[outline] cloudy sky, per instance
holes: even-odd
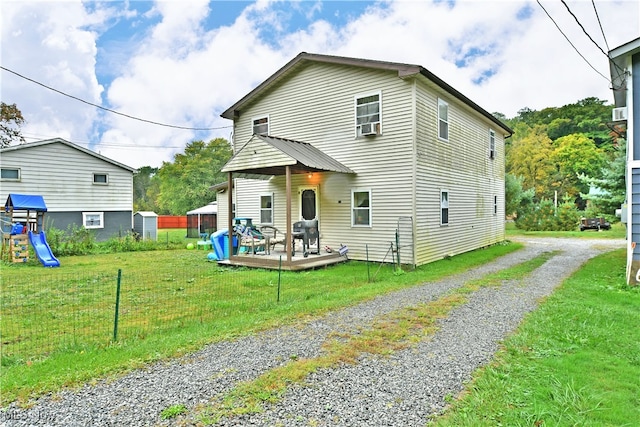
[[[230,138],[231,123],[219,115],[301,51],[417,64],[423,66],[487,110],[514,117],[521,108],[539,109],[572,103],[590,96],[612,102],[606,52],[640,36],[640,3],[636,0],[550,0],[518,1],[462,0],[335,1],[328,0],[260,1],[66,1],[2,0],[0,7],[1,22],[0,95],[2,102],[18,105],[27,122],[21,130],[28,141],[61,137],[133,167],[160,166],[193,139]],[[89,104],[98,105],[122,114],[105,111]]]

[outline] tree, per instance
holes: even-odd
[[[522,184],[523,180],[521,177],[516,177],[511,174],[505,174],[505,216],[511,216],[516,214],[521,207],[524,200],[525,204],[533,198],[533,189],[524,191]]]
[[[590,202],[596,213],[603,213],[611,215],[624,203],[626,196],[625,173],[626,175],[626,140],[619,138],[618,141],[619,145],[612,158],[603,169],[599,178],[581,175],[581,181],[590,188],[601,190],[582,195],[582,197]]]
[[[0,101],[0,149],[8,146],[15,141],[24,143],[25,140],[20,131],[20,126],[25,123],[24,119],[21,112],[17,107],[15,103],[10,105]]]
[[[223,165],[231,158],[232,152],[230,145],[224,138],[217,138],[206,143],[202,141],[194,141],[186,145],[184,154],[175,154],[173,163],[164,162],[157,175],[159,182],[159,192],[156,203],[160,211],[175,215],[183,215],[190,210],[209,203],[215,199],[215,193],[210,190],[211,185],[226,180],[226,175],[220,172]]]
[[[553,151],[552,141],[547,135],[545,126],[537,125],[532,128],[518,126],[521,131],[520,135],[512,142],[507,154],[507,172],[515,176],[522,178],[522,187],[525,189],[534,189],[536,195],[539,199],[549,195],[549,191],[553,192],[549,187],[549,179],[555,170],[550,159]],[[526,129],[526,135],[521,133]]]
[[[572,134],[559,138],[555,143],[555,148],[552,154],[552,161],[556,168],[555,180],[552,185],[556,189],[564,196],[569,196],[572,198],[578,198],[580,194],[588,192],[588,187],[580,179],[581,174],[597,178],[601,177],[601,170],[605,165],[606,158],[604,152],[600,149],[596,147],[595,143],[584,134]]]
[[[134,211],[157,211],[158,209],[156,205],[154,194],[158,191],[154,191],[154,187],[157,188],[159,184],[158,180],[153,179],[156,175],[158,171],[158,168],[147,166],[139,168],[133,178],[134,202]]]

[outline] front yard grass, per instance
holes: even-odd
[[[434,280],[472,268],[520,248],[517,243],[505,243],[463,254],[426,265],[406,274],[398,274],[390,266],[382,268],[373,282],[369,283],[366,263],[353,262],[319,270],[295,273],[283,271],[280,303],[276,301],[278,272],[262,270],[224,269],[206,260],[206,252],[187,249],[61,257],[61,268],[47,269],[35,262],[16,265],[3,265],[2,278],[1,320],[3,345],[1,350],[0,393],[2,406],[16,400],[25,405],[34,397],[68,386],[74,386],[121,373],[160,360],[181,355],[210,343],[284,324],[297,322],[395,290]],[[162,310],[162,322],[142,334],[124,334],[115,342],[110,342],[114,306],[112,289],[93,293],[93,298],[65,300],[67,294],[57,287],[64,285],[75,294],[88,287],[87,277],[114,277],[121,268],[125,277],[136,276],[134,308],[142,313]],[[89,322],[75,329],[76,334],[92,334],[98,328],[104,337],[101,344],[74,343],[35,355],[24,352],[7,350],[5,329],[9,322],[35,325],[50,338],[66,333],[60,330],[77,311],[92,313]],[[187,289],[189,310],[207,315],[188,319],[183,316],[184,306],[172,304],[171,300],[159,299],[157,295],[169,293],[182,299]],[[211,299],[213,275],[218,277],[225,292]],[[6,298],[11,287],[19,289],[20,298]],[[370,271],[375,271],[378,264],[373,264]],[[95,324],[101,317],[105,324]],[[157,306],[147,306],[147,301]]]

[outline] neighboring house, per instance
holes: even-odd
[[[52,227],[63,230],[74,224],[94,231],[97,240],[105,240],[121,233],[131,232],[132,226],[133,204],[133,177],[134,169],[60,138],[22,144],[0,149],[0,200],[5,201],[9,193],[42,195],[48,208],[44,229]]]
[[[349,259],[392,262],[390,247],[398,230],[402,263],[419,265],[503,241],[505,237],[504,218],[505,184],[504,141],[513,131],[472,101],[424,68],[418,65],[301,53],[221,115],[234,121],[233,145],[234,155],[221,171],[229,173],[229,185],[233,184],[234,206],[234,216],[253,218],[253,223],[274,225],[282,230],[291,230],[292,221],[318,218],[322,245],[336,249],[342,244],[349,246]],[[229,225],[229,198],[218,197],[219,228]]]
[[[614,49],[609,52],[612,83],[615,107],[612,117],[613,121],[621,125],[626,124],[627,154],[626,184],[627,188],[627,202],[622,216],[627,222],[627,283],[634,284],[640,283],[640,246],[636,244],[640,242],[640,38],[636,39]]]

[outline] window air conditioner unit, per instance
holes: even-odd
[[[357,126],[357,129],[358,135],[363,136],[370,136],[379,134],[380,124],[379,122],[373,122],[369,123],[365,123]]]
[[[627,107],[621,107],[617,108],[613,108],[612,113],[612,121],[623,121],[628,120],[627,113]]]

